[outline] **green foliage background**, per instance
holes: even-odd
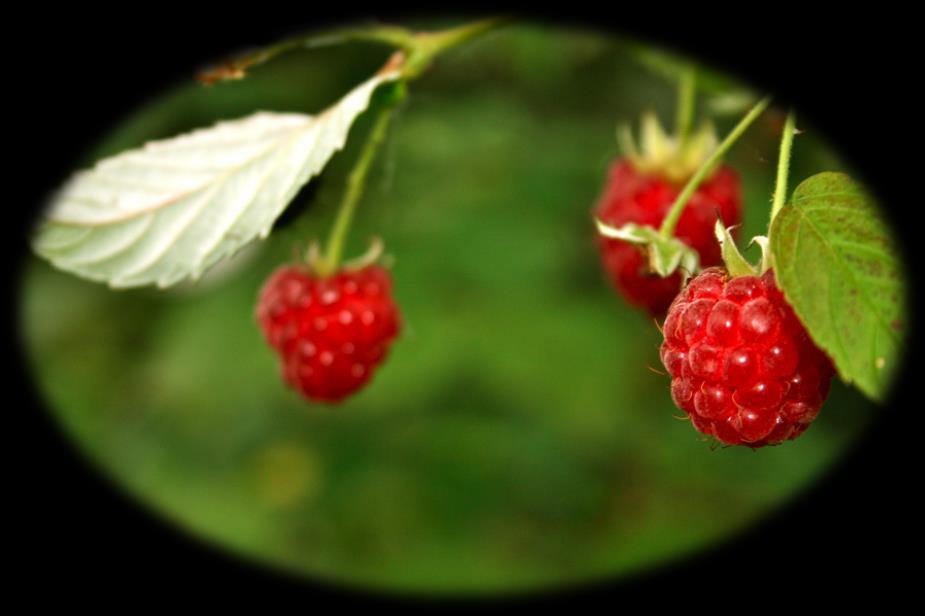
[[[282,385],[275,359],[253,321],[254,301],[264,278],[292,254],[293,245],[325,234],[369,119],[355,125],[348,147],[291,207],[308,206],[292,222],[206,277],[200,284],[162,292],[146,289],[119,292],[63,274],[34,258],[24,272],[22,294],[23,332],[37,381],[56,417],[84,454],[126,491],[178,526],[234,553],[328,581],[400,590],[491,591],[546,587],[641,571],[733,537],[811,486],[860,437],[874,411],[858,393],[837,383],[817,422],[800,440],[759,451],[710,448],[672,406],[666,377],[657,374],[659,334],[653,321],[621,303],[600,270],[590,212],[616,151],[615,126],[652,107],[670,124],[675,98],[674,85],[633,60],[630,42],[586,32],[516,24],[450,53],[411,87],[359,210],[347,252],[360,253],[371,234],[381,234],[394,258],[393,277],[406,328],[372,385],[338,408],[308,404]],[[185,82],[124,121],[81,164],[146,141],[261,110],[317,112],[373,72],[389,53],[379,46],[354,45],[294,53],[257,68],[247,80],[207,88]],[[726,159],[741,172],[748,203],[742,238],[766,230],[781,118],[772,114],[753,128]],[[820,170],[844,170],[837,157],[802,120],[791,177],[793,184]],[[715,118],[722,134],[737,118]]]

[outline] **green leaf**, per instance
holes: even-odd
[[[680,268],[685,279],[699,270],[699,255],[696,251],[680,240],[674,237],[666,238],[661,235],[658,230],[650,226],[628,223],[619,228],[613,227],[596,219],[598,230],[603,236],[629,242],[643,247],[647,254],[650,270],[666,278]]]
[[[118,288],[156,284],[163,289],[187,278],[197,279],[204,271],[258,237],[266,238],[273,224],[300,188],[321,171],[336,151],[342,149],[353,121],[366,109],[377,85],[398,78],[397,71],[381,72],[353,90],[318,116],[261,112],[144,146],[98,162],[93,169],[75,174],[52,201],[32,240],[33,250],[60,269]]]
[[[898,364],[904,330],[906,326],[906,288],[897,249],[875,203],[860,186],[845,174],[826,172],[814,176],[801,183],[794,192],[791,203],[780,210],[772,223],[770,241],[775,272],[778,283],[815,342],[831,356],[842,379],[855,385],[869,397],[882,402]]]

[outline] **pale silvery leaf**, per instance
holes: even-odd
[[[397,70],[378,74],[354,89],[334,105],[318,115],[261,112],[141,147],[98,162],[93,169],[76,173],[55,196],[33,238],[33,249],[60,269],[119,288],[155,284],[164,289],[188,277],[196,280],[205,270],[258,237],[265,238],[278,217],[299,190],[312,177],[318,174],[335,152],[343,148],[352,123],[367,108],[375,87],[398,77]]]

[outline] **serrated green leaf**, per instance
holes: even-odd
[[[195,279],[220,260],[231,255],[256,238],[266,238],[274,222],[302,186],[321,171],[336,151],[342,149],[354,120],[367,108],[375,87],[398,77],[396,70],[375,75],[319,115],[262,112],[161,141],[100,161],[93,169],[77,173],[56,195],[34,234],[32,248],[58,268],[92,280],[105,282],[116,288],[156,284],[164,289],[189,277]]]
[[[778,283],[817,344],[830,354],[842,379],[855,385],[874,400],[883,400],[898,363],[906,322],[906,290],[898,251],[875,203],[860,186],[845,174],[828,172],[816,175],[801,183],[794,192],[791,204],[784,206],[775,217],[769,234],[774,266]]]

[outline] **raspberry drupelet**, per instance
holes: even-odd
[[[258,302],[256,315],[266,340],[279,353],[284,380],[306,398],[314,401],[337,402],[364,386],[387,355],[389,347],[400,331],[401,323],[399,312],[391,293],[391,280],[388,272],[379,266],[370,265],[358,270],[343,270],[329,277],[318,277],[297,266],[284,266],[275,271],[263,286]]]
[[[760,277],[748,276],[731,277],[724,268],[714,267],[706,270],[690,281],[670,306],[663,328],[664,341],[660,353],[661,360],[671,377],[671,395],[676,405],[687,413],[696,429],[727,445],[741,444],[755,448],[795,438],[804,432],[815,418],[828,394],[834,369],[828,357],[815,345],[776,285],[772,269]]]

